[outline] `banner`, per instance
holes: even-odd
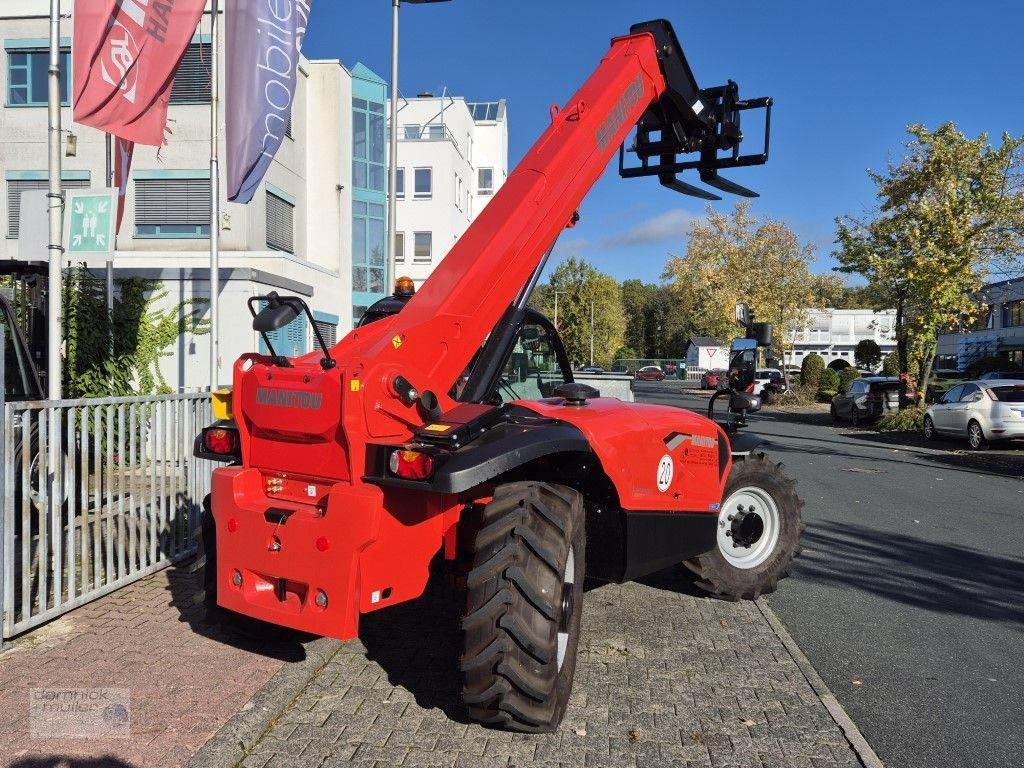
[[[129,182],[130,168],[135,146],[133,142],[115,136],[114,145],[114,183],[118,191],[115,234],[120,231],[122,221],[124,213],[127,191]]]
[[[206,0],[75,0],[73,52],[74,120],[136,143],[157,146],[163,145],[168,105],[175,74],[202,17]]]
[[[311,0],[267,0],[263,2],[248,0],[227,0],[227,73],[227,113],[232,117],[227,122],[228,200],[240,203],[250,202],[283,140],[290,118],[295,93],[298,61],[310,14]]]

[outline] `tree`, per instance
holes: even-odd
[[[688,302],[693,332],[730,340],[738,335],[733,312],[738,302],[748,303],[759,320],[775,323],[773,350],[777,358],[784,359],[785,352],[792,347],[792,330],[803,326],[806,320],[806,310],[813,300],[813,280],[809,267],[813,260],[812,246],[803,244],[789,226],[778,220],[760,220],[751,215],[749,202],[739,202],[728,216],[709,209],[705,218],[692,225],[685,256],[671,255],[662,276],[669,281],[678,296]]]
[[[826,367],[822,372],[818,385],[818,391],[819,399],[829,399],[838,392],[840,384],[840,376],[834,369]]]
[[[882,368],[881,373],[885,376],[898,376],[900,372],[898,356],[895,352],[888,355],[886,355],[882,363]]]
[[[815,353],[809,353],[803,359],[801,365],[801,384],[807,387],[816,387],[820,380],[822,374],[826,367],[823,358],[819,355]]]
[[[637,353],[637,357],[641,358],[650,357],[650,339],[648,335],[648,317],[656,286],[645,283],[637,278],[623,281],[621,288],[622,302],[625,318],[624,344]]]
[[[882,351],[878,344],[872,339],[862,339],[856,346],[854,352],[854,357],[856,364],[862,368],[874,371],[882,359]]]
[[[1023,139],[1004,134],[999,146],[992,146],[986,133],[975,139],[967,138],[948,122],[932,132],[919,124],[909,127],[908,155],[898,164],[890,164],[885,173],[868,172],[877,187],[878,213],[864,222],[848,216],[837,220],[839,271],[865,276],[876,296],[896,309],[897,353],[901,372],[909,372],[911,352],[916,354],[921,374],[918,382],[922,393],[926,392],[935,354],[937,332],[958,327],[964,318],[973,316],[979,309],[972,297],[992,270],[1012,268],[1024,246],[1024,184],[1021,177]]]
[[[580,259],[569,258],[558,266],[552,274],[548,284],[535,291],[530,301],[533,306],[553,319],[556,291],[558,304],[558,328],[570,359],[575,363],[590,363],[593,348],[593,363],[610,368],[614,352],[622,347],[626,326],[621,289],[617,281]],[[592,306],[593,310],[593,345],[591,331]]]
[[[860,378],[860,373],[855,367],[850,366],[843,369],[839,374],[839,381],[840,387],[845,388],[850,383]]]

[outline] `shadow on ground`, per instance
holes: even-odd
[[[849,523],[818,522],[809,524],[804,536],[804,554],[795,562],[795,576],[823,584],[849,587],[884,597],[890,600],[936,612],[1024,625],[1024,605],[1020,598],[1021,585],[1024,581],[1024,560],[991,555],[965,546],[928,541],[915,537],[892,533],[880,538],[877,531],[868,527]]]
[[[135,764],[129,763],[111,755],[96,757],[86,757],[59,755],[48,755],[40,756],[36,755],[23,758],[7,764],[7,768],[138,768]]]
[[[304,645],[313,640],[314,636],[258,621],[221,609],[208,610],[203,601],[202,570],[196,559],[175,566],[167,573],[172,605],[179,611],[181,621],[186,622],[195,633],[227,645],[287,662],[303,661],[306,657]]]

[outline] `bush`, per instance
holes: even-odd
[[[881,347],[872,339],[862,339],[856,346],[854,352],[854,358],[858,366],[874,371],[882,359]]]
[[[818,383],[818,392],[827,391],[837,392],[840,385],[840,378],[838,373],[833,369],[829,368],[825,368],[821,373]]]
[[[815,389],[806,387],[802,385],[794,385],[784,392],[772,398],[773,404],[788,406],[803,406],[812,404],[817,402],[817,393]]]
[[[886,356],[883,361],[881,373],[885,376],[898,376],[900,372],[899,367],[898,354],[894,352]]]
[[[875,427],[878,431],[883,432],[916,431],[921,430],[923,426],[924,409],[913,407],[889,412],[876,423]]]
[[[823,358],[815,353],[811,353],[805,356],[801,364],[801,372],[800,376],[801,384],[807,386],[818,387],[822,373],[825,369],[825,364]]]
[[[852,367],[847,367],[842,370],[839,375],[840,386],[844,389],[850,383],[860,378],[860,374],[858,370]]]

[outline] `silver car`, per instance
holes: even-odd
[[[953,387],[926,411],[923,425],[924,437],[932,440],[938,433],[966,437],[971,449],[980,450],[989,442],[1013,439],[1024,439],[1024,379],[999,379],[972,381]]]

